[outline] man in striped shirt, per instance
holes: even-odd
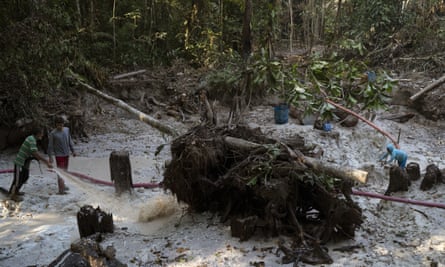
[[[28,180],[29,176],[29,169],[31,160],[36,159],[40,161],[44,161],[49,168],[53,168],[51,162],[43,157],[38,151],[37,144],[37,140],[40,140],[43,136],[43,129],[37,126],[33,131],[32,135],[28,136],[22,144],[16,157],[14,161],[14,178],[9,191],[11,198],[17,198],[18,195],[24,195],[20,190],[24,183]]]

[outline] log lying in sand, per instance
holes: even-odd
[[[302,155],[294,155],[297,157],[316,172],[324,173],[338,178],[357,181],[361,183],[366,183],[368,173],[365,171],[327,163],[328,162],[322,162],[314,158],[309,157]],[[254,149],[262,146],[262,145],[252,142],[238,138],[227,136],[223,139],[228,146],[249,150]]]
[[[326,163],[328,162],[322,162],[314,158],[304,157],[305,162],[313,169],[317,171],[325,173],[331,176],[344,179],[348,179],[360,182],[361,183],[367,183],[367,177],[368,173],[365,171],[337,165]]]
[[[398,122],[403,123],[408,121],[416,115],[413,113],[403,113],[401,114],[394,114],[380,117],[380,119],[391,120]]]
[[[78,83],[88,90],[88,92],[92,93],[102,98],[108,102],[117,106],[135,115],[142,121],[159,130],[164,133],[174,136],[179,136],[178,132],[172,128],[164,124],[150,116],[140,111],[121,100],[104,93],[101,91],[79,80],[78,79]]]

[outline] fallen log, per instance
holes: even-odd
[[[394,114],[380,117],[382,118],[380,119],[391,120],[402,123],[406,122],[415,116],[415,114],[413,113],[404,113],[400,114]]]
[[[326,162],[322,162],[314,158],[309,157],[302,155],[297,155],[294,151],[293,159],[301,161],[318,173],[324,173],[329,175],[335,177],[348,180],[352,180],[357,181],[361,183],[367,183],[367,178],[368,172],[361,170],[330,164]],[[238,138],[227,136],[224,138],[224,142],[230,147],[234,147],[245,150],[249,150],[257,148],[263,145],[252,142]]]
[[[420,96],[429,91],[437,87],[443,83],[445,82],[445,75],[439,79],[434,82],[423,89],[417,93],[411,96],[410,99],[412,101],[413,101],[417,100]]]
[[[361,208],[349,197],[354,181],[334,178],[311,168],[309,163],[305,159],[307,148],[303,141],[292,143],[267,137],[258,128],[254,129],[244,125],[233,127],[216,127],[205,124],[201,124],[191,129],[187,134],[173,140],[171,147],[172,158],[164,173],[163,188],[172,192],[177,201],[188,204],[193,212],[210,212],[219,214],[221,223],[230,223],[232,235],[246,241],[255,234],[262,234],[268,237],[282,235],[292,237],[292,247],[288,247],[285,259],[295,262],[332,263],[322,245],[328,242],[354,238],[355,231],[363,222]]]
[[[174,137],[179,135],[177,131],[170,127],[161,123],[161,122],[146,114],[129,105],[123,101],[106,94],[101,91],[78,79],[77,78],[78,83],[88,90],[91,93],[102,98],[108,102],[121,108],[135,115],[142,121],[159,130],[164,133],[174,136]]]

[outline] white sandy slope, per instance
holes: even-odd
[[[262,262],[267,266],[290,266],[281,264],[282,253],[277,248],[278,237],[255,236],[244,243],[231,236],[229,227],[220,223],[218,217],[211,214],[189,214],[167,193],[160,189],[149,189],[137,188],[132,195],[115,196],[113,188],[87,182],[71,176],[64,177],[71,191],[66,195],[58,195],[55,174],[33,162],[30,180],[24,187],[24,201],[16,204],[0,193],[0,266],[46,266],[79,238],[76,219],[76,214],[81,206],[88,204],[113,214],[115,233],[107,235],[101,246],[113,245],[117,251],[116,258],[130,266],[253,266]],[[364,222],[353,240],[328,245],[330,255],[335,262],[329,266],[430,266],[430,262],[438,262],[440,267],[445,265],[445,217],[443,209],[392,202],[358,196],[352,196],[363,210]],[[113,150],[125,150],[130,151],[134,183],[156,183],[162,181],[164,161],[169,159],[169,139],[156,130],[119,110],[107,107],[105,116],[96,118],[104,123],[105,129],[91,136],[88,143],[77,142],[79,157],[71,159],[70,170],[84,173],[98,179],[109,179],[108,157]],[[340,165],[365,169],[370,172],[368,183],[364,185],[357,184],[354,189],[384,194],[388,183],[387,169],[377,163],[377,159],[384,151],[384,147],[389,140],[361,121],[357,127],[347,129],[334,124],[334,131],[339,133],[339,140],[324,135],[310,126],[297,125],[291,118],[288,124],[276,125],[273,120],[273,111],[271,107],[262,106],[253,108],[245,117],[252,127],[260,127],[266,133],[274,137],[291,137],[297,134],[305,137],[307,142],[319,144],[325,152],[323,160]],[[419,115],[404,124],[377,118],[375,123],[396,137],[400,133],[400,145],[409,155],[409,160],[419,163],[423,173],[428,164],[434,163],[443,168],[445,141],[444,122],[430,122]],[[445,204],[444,193],[445,185],[441,184],[426,192],[420,191],[420,180],[413,183],[408,192],[393,193],[399,197]],[[11,169],[16,150],[0,151],[0,170]],[[8,188],[13,174],[0,174],[0,186]],[[183,132],[192,125],[182,125],[169,118],[164,119]],[[349,252],[340,252],[333,249],[356,244],[356,249]],[[154,155],[159,144],[168,144],[158,156]],[[404,111],[403,107],[393,107],[389,112],[396,113]],[[297,266],[310,266],[301,263]]]

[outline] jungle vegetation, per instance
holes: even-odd
[[[394,58],[409,56],[430,58],[413,67],[429,70],[442,66],[437,59],[443,57],[443,46],[445,38],[445,1],[439,0],[334,0],[140,0],[103,1],[93,0],[9,0],[0,5],[1,36],[0,41],[0,126],[12,126],[18,118],[38,118],[40,109],[55,107],[52,99],[71,92],[76,88],[66,75],[68,70],[79,74],[99,89],[109,73],[132,69],[138,66],[169,66],[179,59],[184,60],[193,67],[208,69],[209,84],[236,93],[248,78],[257,94],[273,92],[282,93],[285,101],[291,102],[314,97],[314,91],[323,92],[348,104],[364,101],[364,107],[371,108],[380,105],[380,96],[392,87],[392,82],[387,71],[394,67]],[[359,88],[351,86],[345,91],[345,85],[352,85],[369,69],[375,70],[377,78]],[[284,62],[283,55],[291,55],[297,50],[308,56],[303,62]],[[317,98],[312,98],[315,107],[320,108]],[[323,53],[319,53],[318,47],[323,47]]]

